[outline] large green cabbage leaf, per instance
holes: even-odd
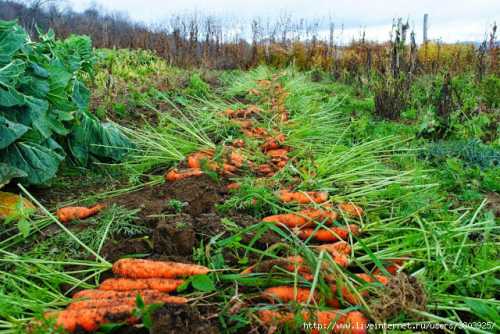
[[[84,83],[83,79],[92,75],[94,57],[90,38],[83,36],[72,36],[62,41],[56,40],[52,31],[40,35],[36,43],[32,42],[26,32],[14,22],[0,21],[0,188],[14,177],[27,184],[43,184],[55,176],[62,161],[69,154],[73,156],[72,161],[85,165],[95,160],[118,161],[123,159],[131,145],[128,139],[115,127],[109,123],[103,123],[88,112],[90,93]]]

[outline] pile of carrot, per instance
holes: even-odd
[[[167,294],[174,291],[185,282],[180,278],[196,275],[209,273],[209,268],[197,265],[166,261],[159,261],[140,259],[122,259],[115,262],[112,267],[113,273],[120,277],[105,279],[97,289],[84,290],[74,294],[72,301],[64,311],[46,312],[45,317],[55,319],[56,327],[60,327],[69,332],[74,332],[78,330],[94,331],[104,324],[110,322],[122,322],[130,324],[136,323],[140,320],[132,316],[136,305],[137,296],[141,297],[145,305],[164,303],[169,304],[186,304],[189,300],[180,296],[172,296]]]

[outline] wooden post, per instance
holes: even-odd
[[[428,34],[427,36],[428,28],[428,13],[424,14],[423,23],[423,43],[426,44],[427,44],[428,40]]]

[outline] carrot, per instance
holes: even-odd
[[[301,239],[306,239],[312,236],[312,238],[319,241],[323,241],[330,242],[339,240],[343,239],[347,239],[347,238],[350,233],[354,235],[359,235],[360,231],[358,226],[350,223],[349,228],[335,227],[330,228],[329,230],[325,229],[320,229],[316,231],[312,228],[302,229],[298,234]]]
[[[389,263],[389,265],[385,266],[386,271],[387,271],[392,275],[396,275],[397,273],[403,265],[405,261],[406,260],[400,259],[392,259]],[[383,272],[378,268],[377,267],[374,271],[374,274],[380,274]]]
[[[280,324],[284,324],[293,322],[294,318],[294,314],[290,312],[281,312],[273,310],[260,310],[258,313],[259,320],[264,324],[268,326]]]
[[[105,206],[99,204],[89,208],[85,207],[67,207],[61,208],[57,210],[56,214],[60,222],[67,223],[74,220],[83,219],[93,216],[97,214],[105,208]]]
[[[258,127],[256,128],[243,128],[242,130],[243,134],[247,136],[247,137],[262,138],[267,136],[268,134],[267,130],[266,130],[263,128]]]
[[[241,188],[241,185],[239,183],[235,182],[231,183],[229,183],[226,187],[227,190],[230,191],[237,190]]]
[[[146,289],[142,290],[124,291],[101,290],[95,289],[85,289],[87,290],[82,290],[74,294],[72,297],[74,300],[79,299],[94,299],[92,300],[101,299],[114,299],[119,298],[136,297],[138,294],[142,297],[149,295],[165,295],[165,294],[156,290]]]
[[[289,151],[286,149],[273,149],[266,152],[266,155],[272,158],[281,159],[279,158],[286,157]]]
[[[296,202],[300,204],[317,203],[322,203],[328,200],[328,192],[293,192],[286,190],[281,190],[279,194],[280,200],[285,203]]]
[[[158,261],[142,259],[135,259],[128,258],[124,259],[120,259],[113,264],[112,270],[114,274],[124,277],[131,278],[172,278],[206,274],[209,272],[209,268],[202,266],[193,264],[189,264],[167,261]]]
[[[360,274],[355,274],[359,279],[367,283],[372,283],[376,281],[384,285],[387,285],[389,281],[386,277],[379,275],[373,275],[373,277],[367,274],[362,273]],[[344,285],[341,290],[341,294],[343,299],[347,301],[353,305],[357,305],[361,302],[359,297],[353,293]],[[335,297],[329,300],[328,303],[330,306],[337,307],[339,306],[339,302]],[[337,286],[334,284],[330,286],[330,287],[334,296],[336,295],[337,291]],[[368,291],[360,291],[361,296],[365,297],[368,296]]]
[[[274,171],[271,165],[267,164],[262,164],[257,167],[257,172],[260,174],[266,175],[270,173],[274,172]]]
[[[197,168],[197,169],[201,168],[202,164],[201,163],[202,160],[207,160],[212,159],[214,155],[214,151],[212,149],[208,149],[210,150],[207,150],[196,152],[192,154],[187,157],[187,164],[189,168]]]
[[[132,316],[132,312],[135,308],[135,305],[119,305],[105,308],[93,308],[77,310],[66,310],[58,312],[52,312],[45,314],[45,318],[56,318],[56,327],[61,327],[68,332],[72,333],[78,330],[83,330],[89,332],[95,331],[104,324],[111,322],[125,322],[131,325],[136,323],[140,320]]]
[[[278,224],[282,224],[289,227],[295,227],[306,226],[311,224],[315,221],[324,221],[329,224],[333,223],[337,218],[337,214],[334,212],[321,209],[305,209],[295,213],[291,213],[274,215],[266,217],[261,221],[274,223]]]
[[[293,301],[300,303],[304,303],[308,300],[310,295],[312,295],[313,300],[317,298],[317,294],[313,294],[312,294],[310,290],[306,288],[299,288],[291,286],[277,286],[265,289],[261,296],[272,301],[278,300],[283,303],[287,303]]]
[[[341,211],[352,217],[360,217],[362,216],[364,212],[362,208],[353,204],[347,203],[341,203],[343,204],[339,204],[338,207]]]
[[[285,167],[288,162],[288,159],[281,159],[276,162],[274,162],[278,169],[281,169]]]
[[[182,170],[178,171],[180,170],[174,168],[174,169],[170,170],[165,176],[165,180],[172,182],[180,180],[191,177],[195,177],[203,175],[203,171],[201,169],[195,168],[190,168]]]
[[[325,250],[333,254],[334,253],[339,253],[347,255],[350,255],[351,251],[351,248],[348,242],[343,241],[338,241],[338,242],[327,244],[323,244],[316,247],[321,250]]]
[[[301,315],[306,322],[314,321],[315,325],[309,333],[319,334],[321,330],[329,330],[333,333],[346,334],[363,334],[367,333],[367,328],[368,320],[362,313],[357,311],[347,312],[347,313],[337,310],[325,310],[310,313],[302,310]],[[280,324],[288,324],[293,323],[295,319],[295,315],[290,312],[280,312],[272,310],[262,310],[258,312],[259,319],[262,323],[268,326]]]
[[[124,305],[128,305],[132,306],[136,305],[136,297],[122,297],[120,298],[94,299],[77,301],[71,303],[66,309],[69,310],[79,310],[93,308],[108,308],[113,306]],[[187,299],[183,297],[174,296],[170,296],[162,293],[158,293],[157,295],[145,295],[141,296],[141,297],[146,305],[151,304],[165,303],[168,304],[187,304]]]
[[[245,145],[245,141],[242,139],[236,139],[232,142],[232,146],[238,148],[243,148]]]
[[[249,90],[248,93],[250,95],[260,96],[260,92],[257,89],[253,88]]]
[[[267,138],[265,142],[261,145],[262,151],[266,152],[272,150],[278,149],[281,148],[284,143],[286,139],[285,135],[280,133],[276,136]]]
[[[176,290],[184,281],[176,279],[152,278],[139,279],[123,278],[111,278],[102,282],[99,286],[100,291],[101,290],[128,291],[135,290],[151,289],[163,292],[171,292]]]
[[[245,161],[245,158],[239,153],[233,150],[230,155],[229,162],[231,164],[237,167],[238,168],[242,167]]]
[[[252,128],[254,124],[252,120],[239,120],[235,119],[237,120],[233,120],[230,122],[238,126],[242,129],[250,129]]]

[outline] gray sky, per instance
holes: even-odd
[[[116,10],[128,14],[132,19],[149,23],[158,23],[165,22],[172,14],[185,14],[196,11],[203,14],[221,15],[233,18],[236,22],[257,17],[274,18],[286,13],[296,19],[303,18],[310,19],[331,17],[338,26],[344,25],[344,32],[340,38],[346,40],[359,35],[361,30],[365,28],[367,38],[375,40],[384,40],[388,39],[393,17],[408,18],[417,33],[417,41],[422,38],[422,18],[424,13],[429,13],[429,38],[434,39],[441,39],[448,42],[482,40],[494,21],[500,22],[500,0],[399,0],[304,0],[168,0],[66,0],[67,4],[77,11],[81,11],[93,3],[107,10]]]

